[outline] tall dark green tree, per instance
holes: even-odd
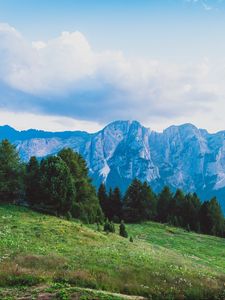
[[[85,161],[80,154],[76,153],[70,148],[65,148],[58,153],[58,156],[65,162],[68,167],[73,178],[73,182],[75,187],[76,193],[76,201],[73,205],[72,214],[75,217],[82,219],[83,221],[91,223],[102,220],[103,215],[95,189],[88,174],[88,169]]]
[[[172,201],[173,197],[173,195],[168,186],[165,186],[161,192],[160,192],[158,196],[157,209],[157,220],[163,223],[167,222],[168,220],[168,213],[171,201]]]
[[[141,193],[140,197],[141,199],[142,211],[139,213],[142,215],[142,219],[145,220],[154,220],[156,219],[157,211],[157,200],[156,196],[151,188],[147,183],[148,182],[144,182],[142,185]]]
[[[215,196],[209,202],[209,212],[212,226],[210,230],[210,234],[216,235],[219,236],[224,236],[225,231],[225,227],[224,218],[221,208]]]
[[[113,220],[113,213],[114,215],[113,206],[113,192],[112,188],[109,189],[108,198],[106,210],[106,216],[109,220]]]
[[[195,192],[194,194],[188,193],[185,197],[184,202],[182,208],[182,212],[181,214],[183,222],[183,227],[188,228],[189,226],[190,230],[198,231],[199,229],[199,223],[198,225],[199,217],[199,213],[201,205],[201,204],[200,200]]]
[[[64,214],[72,210],[74,204],[76,199],[76,191],[74,185],[73,179],[71,175],[68,167],[64,161],[59,157],[54,156],[50,156],[42,160],[40,168],[41,173],[40,186],[41,187],[40,194],[40,198],[43,205],[50,208],[55,211],[59,214]]]
[[[137,222],[142,220],[142,209],[140,201],[140,199],[142,188],[142,184],[138,179],[134,179],[130,185],[129,186],[126,192],[123,203],[123,218],[128,222]]]
[[[112,218],[117,221],[121,220],[122,214],[122,198],[120,190],[117,186],[113,191],[112,196],[112,206],[111,204],[112,210]]]
[[[25,183],[25,193],[26,199],[31,205],[35,205],[39,204],[41,200],[40,197],[40,190],[41,188],[40,183],[41,175],[39,162],[35,156],[32,156],[26,166]]]
[[[156,212],[156,199],[154,194],[151,189],[146,182],[143,185],[139,180],[135,179],[133,181],[128,188],[124,198],[123,209],[123,218],[128,222],[135,222],[149,220],[155,218]]]
[[[169,218],[168,218],[171,223],[173,224],[175,219],[177,224],[174,224],[175,226],[180,225],[178,226],[183,226],[183,206],[185,202],[185,196],[182,190],[178,188],[175,194],[170,203],[168,212]]]
[[[105,216],[108,214],[108,197],[105,185],[104,183],[101,183],[98,190],[98,197],[100,205]]]
[[[59,157],[66,163],[69,168],[72,175],[75,181],[78,181],[83,178],[88,178],[88,169],[85,161],[82,156],[78,153],[74,151],[70,148],[63,148],[58,154]]]
[[[220,236],[224,236],[225,230],[224,223],[224,219],[219,203],[218,203],[216,198],[215,197],[208,201],[203,202],[202,206],[201,206],[199,215],[200,219],[200,224],[201,232],[208,234]]]
[[[23,181],[23,174],[22,165],[20,161],[18,153],[16,150],[15,146],[11,144],[8,140],[3,140],[0,144],[0,202],[7,202],[12,203],[19,199],[22,195]]]

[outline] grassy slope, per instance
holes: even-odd
[[[71,286],[76,286],[126,294],[140,295],[157,299],[183,299],[184,295],[188,299],[212,299],[213,295],[220,295],[220,299],[223,299],[225,276],[225,240],[214,237],[205,236],[192,233],[188,233],[183,230],[154,223],[147,223],[139,225],[127,225],[128,233],[134,237],[134,244],[115,234],[106,234],[95,231],[95,225],[89,228],[82,224],[39,214],[26,209],[12,206],[0,206],[0,271],[1,299],[17,299],[21,293],[33,293],[34,299],[39,292],[50,292],[54,295],[58,294],[57,299],[68,299],[69,294],[78,293],[75,299],[122,299],[122,296],[100,294],[96,296],[94,291],[75,291]],[[39,290],[27,286],[37,285]],[[18,287],[9,289],[10,285]]]

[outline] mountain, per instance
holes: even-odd
[[[48,132],[36,130],[18,131],[8,126],[4,126],[0,127],[0,139],[7,138],[15,144],[23,160],[27,161],[30,156],[34,155],[38,157],[43,157],[49,154],[54,154],[64,147],[70,147],[77,151],[86,159],[93,182],[98,186],[103,180],[108,187],[120,186],[123,191],[134,177],[148,181],[157,192],[165,185],[169,185],[172,189],[181,188],[186,191],[191,192],[196,191],[202,199],[208,199],[213,196],[217,196],[225,212],[225,131],[221,131],[213,134],[208,133],[206,130],[197,128],[191,124],[184,124],[180,126],[172,126],[159,133],[146,128],[136,121],[115,121],[107,126],[99,132],[92,134],[80,131],[54,132]]]

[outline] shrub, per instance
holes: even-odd
[[[73,220],[72,219],[72,215],[70,211],[69,210],[66,214],[66,219],[69,221]]]
[[[113,222],[109,222],[108,219],[107,219],[104,225],[104,231],[109,233],[110,232],[115,233],[115,227]]]
[[[122,220],[119,228],[120,237],[121,236],[127,238],[128,236],[128,234],[126,230],[125,225],[123,221]]]

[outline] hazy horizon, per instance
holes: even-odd
[[[141,124],[141,126],[142,126],[155,132],[161,133],[167,129],[174,126],[176,127],[180,127],[186,125],[191,125],[195,127],[200,130],[206,130],[209,134],[213,134],[217,133],[221,131],[225,131],[225,129],[213,132],[207,130],[206,128],[198,127],[195,124],[189,123],[172,124],[167,127],[166,127],[161,130],[156,130],[152,127],[150,126],[146,126],[141,122],[137,120],[117,120],[110,122],[105,125],[101,126],[100,127],[95,129],[91,128],[91,124],[86,123],[82,128],[82,123],[78,124],[77,129],[71,130],[72,129],[62,130],[50,130],[32,127],[23,128],[19,128],[15,126],[10,125],[6,123],[5,124],[1,124],[0,127],[8,127],[12,128],[17,131],[37,130],[48,132],[58,133],[62,132],[71,131],[71,132],[78,131],[83,131],[89,133],[96,133],[102,130],[109,125],[116,122],[135,122],[135,121]],[[83,127],[85,127],[88,129],[83,129]]]

